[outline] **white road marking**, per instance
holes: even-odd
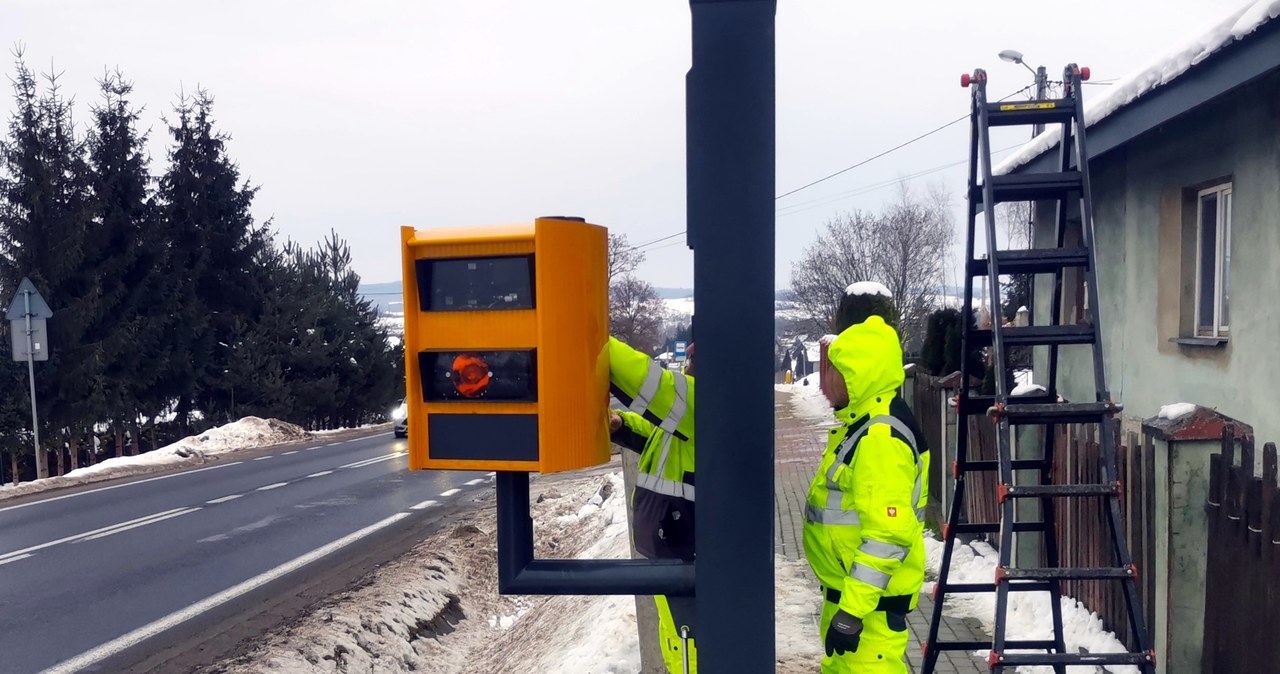
[[[6,507],[0,508],[0,512],[28,507],[91,494],[170,478],[223,468],[243,463],[242,460],[224,464],[191,470],[182,471],[150,478],[79,492],[73,493]]]
[[[391,454],[355,462],[339,466],[340,469],[345,468],[354,468],[363,467],[402,456],[406,454],[406,452],[397,452]]]
[[[43,674],[70,674],[89,667],[178,625],[316,561],[404,518],[410,513],[398,513],[328,544],[218,593],[184,609],[175,612],[47,669]]]
[[[81,541],[90,541],[154,523],[200,510],[200,507],[191,507],[167,514],[163,516],[153,518],[146,521],[134,523],[127,526],[122,526],[111,530],[85,537]]]
[[[474,486],[482,483],[488,481],[482,478],[478,478],[469,481],[464,484],[467,486]]]
[[[22,549],[0,554],[0,563],[25,554],[57,545],[73,541],[137,523],[147,523],[152,519],[162,517],[185,510],[184,508],[178,508],[119,523],[86,532],[81,533]]]
[[[326,470],[307,475],[306,478],[312,478],[319,477],[331,474],[334,472],[331,470]]]
[[[218,504],[228,502],[242,497],[244,494],[234,494],[207,501],[206,500],[206,504]]]
[[[339,444],[341,444],[341,442],[333,442],[325,445],[324,446],[326,447],[335,446]]]
[[[289,482],[280,482],[257,488],[255,491],[264,491],[276,489],[287,485]]]
[[[461,490],[454,488],[441,493],[440,496],[443,497],[448,497],[457,494]]]
[[[267,456],[262,456],[254,458],[253,460],[256,461],[266,460],[274,457],[271,456],[273,455],[265,455]]]
[[[438,502],[434,500],[427,500],[411,507],[412,510],[420,510],[425,509],[432,506],[438,505]]]
[[[6,558],[4,559],[0,559],[0,566],[7,564],[11,562],[14,562],[31,557],[32,555],[28,553],[13,557]]]
[[[292,450],[294,451],[289,451],[282,454],[285,456],[292,455],[298,453],[299,450]]]

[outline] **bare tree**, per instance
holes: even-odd
[[[1009,248],[1023,249],[1032,248],[1033,232],[1031,216],[1032,202],[1005,202],[998,205],[996,217],[998,222],[1005,230],[1009,243]]]
[[[608,233],[608,279],[611,286],[616,278],[632,274],[645,259],[645,252],[630,244],[627,235],[621,233],[612,232]]]
[[[838,216],[827,222],[817,240],[806,249],[801,259],[792,265],[792,289],[797,303],[809,317],[811,329],[828,331],[845,288],[853,282],[872,280],[881,282],[892,292],[900,315],[899,332],[905,344],[913,343],[923,332],[925,317],[936,305],[943,286],[955,232],[947,193],[940,187],[933,187],[920,197],[903,182],[897,199],[878,214],[860,211]]]
[[[610,334],[639,350],[650,353],[663,342],[667,320],[667,308],[651,284],[627,273],[611,283],[609,308],[610,316]]]

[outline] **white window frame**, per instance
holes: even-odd
[[[1227,307],[1229,312],[1229,294],[1224,298],[1224,290],[1229,282],[1229,269],[1231,237],[1231,219],[1233,208],[1228,207],[1233,191],[1232,182],[1225,182],[1197,192],[1196,211],[1195,300],[1192,326],[1194,335],[1198,337],[1228,337],[1229,325],[1222,320],[1223,300],[1227,300]],[[1216,233],[1213,289],[1213,324],[1207,328],[1201,325],[1202,291],[1203,253],[1202,249],[1203,199],[1207,196],[1216,196]]]

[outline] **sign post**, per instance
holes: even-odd
[[[23,278],[5,316],[11,323],[11,333],[13,333],[13,359],[17,361],[26,360],[28,365],[32,419],[33,447],[37,463],[38,475],[44,471],[39,470],[40,465],[38,419],[34,378],[34,364],[36,360],[47,361],[48,357],[46,320],[52,316],[52,312],[46,302],[28,278]],[[19,335],[26,335],[24,339]]]

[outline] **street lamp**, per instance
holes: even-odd
[[[1018,64],[1029,70],[1035,76],[1035,100],[1042,100],[1046,98],[1048,81],[1045,66],[1040,66],[1034,69],[1025,62],[1023,54],[1016,50],[1004,50],[998,53],[998,57],[1003,61]],[[1033,138],[1043,132],[1043,126],[1038,124],[1033,126]]]

